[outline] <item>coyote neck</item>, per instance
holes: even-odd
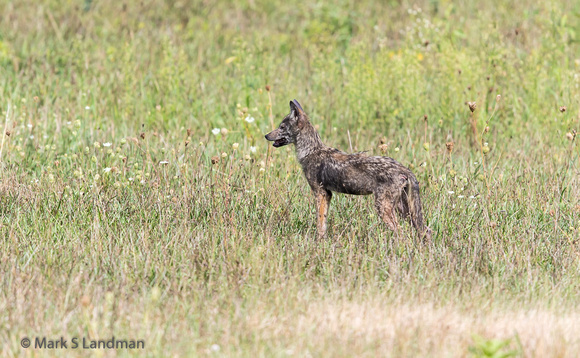
[[[299,162],[300,162],[310,154],[319,149],[324,147],[319,135],[314,127],[309,123],[305,128],[303,128],[296,138],[295,142],[295,146],[297,158]]]

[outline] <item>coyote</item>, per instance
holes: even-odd
[[[379,156],[368,157],[363,153],[348,154],[323,144],[318,133],[299,103],[294,99],[290,104],[290,113],[284,118],[279,127],[265,136],[268,141],[273,141],[273,147],[280,147],[293,143],[295,147],[296,155],[316,200],[318,238],[325,237],[327,227],[326,220],[333,191],[340,193],[359,195],[367,195],[374,194],[376,209],[380,217],[392,231],[398,232],[398,221],[395,211],[404,218],[409,218],[412,224],[422,238],[431,236],[431,231],[424,223],[417,179],[411,171],[392,158]]]

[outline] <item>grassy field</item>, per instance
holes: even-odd
[[[471,1],[461,4],[445,1],[336,1],[326,3],[250,0],[233,3],[208,1],[64,1],[0,0],[0,285],[0,356],[237,356],[268,357],[413,356],[575,357],[580,351],[580,153],[576,131],[580,131],[580,4],[572,1]],[[298,99],[327,144],[345,150],[388,155],[411,167],[419,180],[428,223],[435,233],[431,242],[419,244],[407,223],[397,237],[375,215],[372,198],[335,195],[330,210],[328,239],[317,241],[313,198],[290,146],[275,150],[262,137],[289,112],[288,101]],[[58,350],[21,348],[22,337],[67,338],[145,340],[145,350]]]

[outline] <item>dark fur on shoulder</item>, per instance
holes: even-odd
[[[303,169],[304,174],[315,196],[317,204],[317,227],[319,237],[324,237],[327,228],[326,221],[330,202],[333,192],[357,195],[374,195],[377,213],[393,232],[398,230],[397,214],[405,219],[409,219],[420,235],[430,237],[431,231],[424,222],[417,178],[410,170],[392,158],[379,156],[370,157],[362,153],[348,154],[323,144],[318,133],[297,101],[290,101],[291,111],[283,120],[279,127],[266,135],[266,139],[274,142],[273,147],[279,147],[294,143],[297,157]]]

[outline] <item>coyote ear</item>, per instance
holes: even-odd
[[[295,99],[291,101],[290,102],[290,107],[292,112],[296,112],[294,113],[297,114],[304,113],[304,112],[300,104]]]

